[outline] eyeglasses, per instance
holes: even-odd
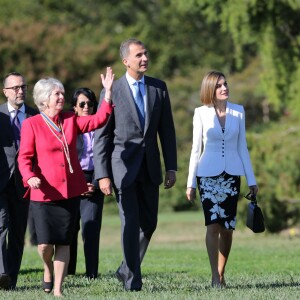
[[[85,102],[83,101],[79,103],[79,107],[81,108],[85,108],[84,107],[86,103],[89,108],[90,108],[94,106],[94,103],[92,102]]]
[[[218,89],[222,87],[224,85],[225,88],[228,88],[228,83],[226,81],[222,84],[216,84],[216,89]]]
[[[8,87],[4,89],[11,89],[15,92],[17,93],[19,90],[20,89],[24,90],[23,91],[27,89],[28,86],[26,85],[20,85],[22,86],[18,86]]]

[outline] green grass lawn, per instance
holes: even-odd
[[[210,288],[210,269],[204,241],[205,237],[205,228],[201,211],[196,212],[160,214],[158,226],[142,266],[143,279],[144,283],[142,292],[124,292],[121,285],[113,275],[121,260],[119,219],[117,215],[104,215],[101,236],[100,258],[99,271],[100,275],[97,280],[89,281],[84,278],[84,263],[81,238],[79,241],[77,275],[66,277],[63,290],[66,299],[211,299],[300,299],[300,238],[295,236],[292,240],[287,234],[274,235],[264,234],[254,234],[248,229],[242,227],[243,220],[238,220],[238,227],[234,235],[233,247],[227,267],[226,278],[227,288],[220,290]],[[0,290],[0,299],[50,299],[54,297],[46,294],[41,290],[42,264],[35,247],[30,246],[27,241],[17,290],[8,292]]]

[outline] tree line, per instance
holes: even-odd
[[[172,190],[161,192],[160,210],[198,209],[200,205],[192,206],[185,201],[185,188],[192,137],[192,119],[194,107],[199,106],[199,87],[203,76],[208,70],[216,69],[226,73],[230,88],[230,101],[245,105],[249,148],[260,189],[261,205],[264,211],[269,231],[276,232],[300,221],[300,178],[298,153],[300,104],[298,100],[300,71],[300,1],[296,0],[148,0],[98,1],[54,0],[20,1],[0,0],[0,63],[2,76],[14,70],[24,74],[31,88],[43,75],[56,77],[64,83],[67,101],[76,88],[86,86],[92,89],[99,95],[100,89],[99,73],[104,72],[106,66],[112,66],[118,79],[124,72],[118,53],[121,41],[130,37],[141,39],[149,50],[151,63],[148,74],[167,81],[171,98],[177,134],[179,165],[177,186]],[[239,215],[244,218],[246,201],[240,200]],[[247,188],[244,180],[242,189],[246,194]]]

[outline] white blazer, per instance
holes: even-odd
[[[195,109],[193,120],[193,142],[190,159],[187,187],[196,188],[196,177],[202,177],[216,176],[220,174],[224,171],[231,175],[246,176],[248,186],[256,185],[256,183],[247,146],[245,130],[245,114],[243,106],[227,102],[226,115],[225,132],[223,133],[215,111],[214,107],[202,106]]]

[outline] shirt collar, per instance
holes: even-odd
[[[126,78],[130,86],[134,84],[135,84],[136,81],[137,83],[137,80],[136,80],[129,75],[127,71],[126,74]],[[144,76],[139,80],[138,81],[144,83],[142,84],[146,84],[143,82],[145,81]]]
[[[7,101],[8,107],[8,109],[9,113],[14,112],[15,112],[15,108],[11,106],[12,105],[8,102]],[[18,110],[22,112],[23,113],[25,113],[25,105],[23,104]]]

